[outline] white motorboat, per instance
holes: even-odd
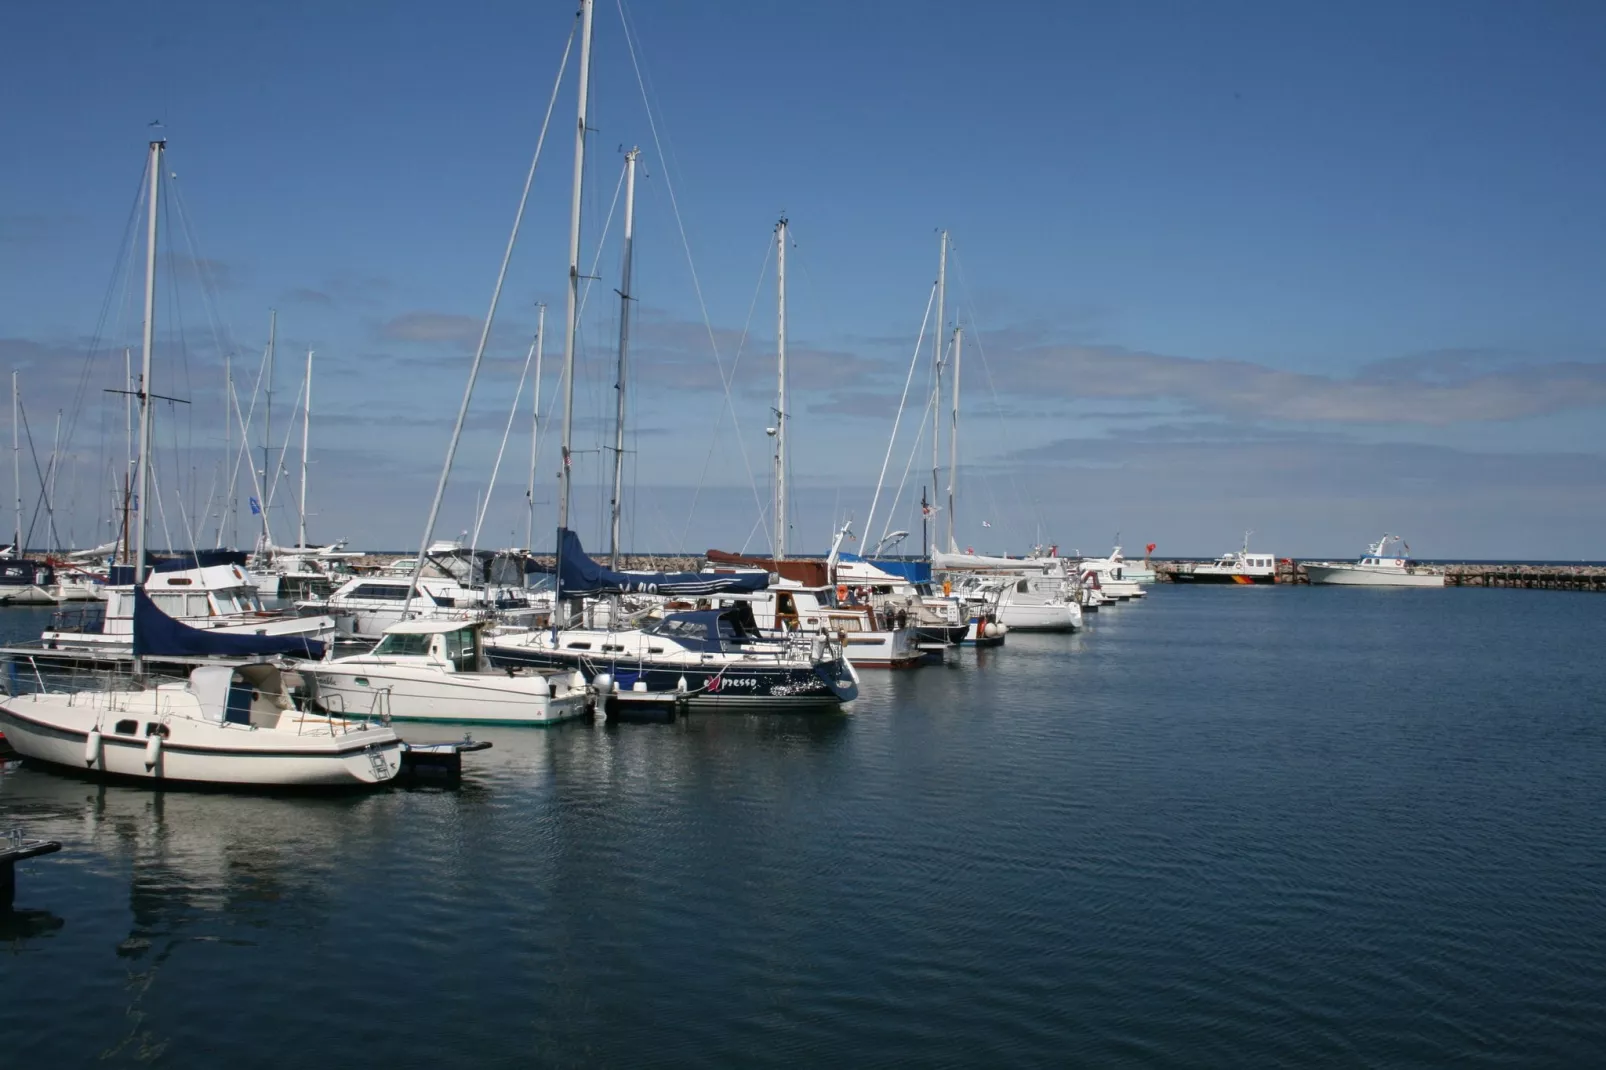
[[[1366,553],[1355,562],[1307,562],[1303,566],[1310,584],[1408,587],[1445,587],[1446,579],[1443,570],[1417,564],[1409,558],[1409,548],[1399,536],[1385,534],[1381,539],[1368,547]],[[1392,556],[1388,549],[1391,543],[1399,544],[1404,553]]]
[[[1172,577],[1175,583],[1255,585],[1275,584],[1277,574],[1277,562],[1274,555],[1252,553],[1249,549],[1249,537],[1253,532],[1246,532],[1242,548],[1236,552],[1225,554],[1215,561],[1175,572]]]
[[[379,639],[392,626],[405,620],[458,621],[491,615],[550,610],[550,593],[543,596],[524,588],[500,585],[469,587],[449,577],[421,576],[417,581],[417,589],[409,601],[409,591],[413,582],[411,576],[374,575],[350,578],[327,598],[302,600],[294,603],[301,612],[330,614],[339,636],[353,638]]]
[[[588,696],[584,678],[569,670],[495,669],[484,656],[482,621],[407,621],[392,625],[370,653],[301,664],[300,669],[316,683],[316,701],[329,712],[381,717],[396,721],[427,721],[476,724],[545,725],[581,717],[586,713]]]
[[[173,783],[287,787],[375,786],[395,778],[402,764],[402,743],[392,730],[381,725],[305,713],[290,699],[281,670],[271,663],[196,666],[186,680],[167,682],[129,680],[121,686],[83,691],[45,690],[12,695],[0,701],[0,721],[7,739],[21,756],[101,776]]]
[[[1061,576],[1035,574],[1014,578],[1005,576],[994,579],[999,593],[996,611],[998,621],[1012,631],[1077,631],[1083,626],[1083,612],[1074,591]]]

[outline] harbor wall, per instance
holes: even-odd
[[[1606,566],[1587,565],[1497,563],[1436,563],[1433,567],[1443,569],[1447,586],[1592,591],[1606,591]],[[1303,562],[1289,559],[1279,559],[1277,583],[1304,584],[1309,582]],[[1151,561],[1158,582],[1173,582],[1176,573],[1192,570],[1198,561]]]

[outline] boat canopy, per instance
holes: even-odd
[[[855,554],[844,552],[838,554],[839,562],[863,562],[889,575],[914,584],[927,583],[931,582],[931,564],[926,561],[907,559],[868,559]]]
[[[763,637],[750,623],[751,611],[745,604],[739,607],[716,610],[693,611],[670,614],[643,629],[646,634],[660,635],[673,640],[686,649],[702,653],[716,653],[725,651],[740,643],[760,641]]]
[[[560,597],[569,598],[619,593],[639,593],[698,597],[724,593],[752,592],[768,587],[768,575],[764,573],[723,573],[701,572],[661,573],[614,571],[587,557],[576,532],[560,528],[558,534],[561,550]]]
[[[133,623],[133,654],[137,657],[190,656],[222,655],[227,656],[286,655],[317,660],[323,658],[324,646],[322,642],[298,635],[269,635],[225,633],[212,629],[193,628],[163,613],[141,587],[133,590],[134,600]]]
[[[147,552],[147,566],[151,572],[164,573],[227,565],[243,568],[247,562],[247,552],[221,549],[191,551],[159,556]],[[118,564],[110,569],[109,584],[115,586],[131,585],[134,581],[135,570],[133,564]]]
[[[739,555],[710,548],[706,555],[708,561],[717,566],[735,566],[771,572],[783,578],[807,587],[826,587],[830,584],[829,572],[825,562],[813,559],[790,558],[779,560]]]

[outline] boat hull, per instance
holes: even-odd
[[[1268,575],[1215,572],[1202,574],[1197,572],[1178,572],[1173,575],[1173,582],[1180,584],[1209,585],[1236,585],[1240,586],[1263,585],[1271,585],[1275,583],[1275,575]]]
[[[585,690],[564,690],[553,695],[537,676],[478,673],[438,674],[413,672],[381,665],[349,665],[308,663],[301,669],[316,681],[318,702],[334,714],[387,718],[394,721],[531,726],[554,724],[586,716],[589,700]]]
[[[374,786],[391,780],[400,769],[402,744],[388,729],[375,728],[371,739],[362,731],[345,732],[343,738],[319,734],[311,727],[303,737],[281,732],[263,733],[242,725],[197,724],[185,718],[165,717],[150,710],[112,710],[81,695],[48,694],[15,696],[0,703],[0,727],[19,756],[95,777],[166,784],[307,788]],[[160,722],[168,731],[152,764],[147,726]],[[100,730],[98,760],[85,761],[91,731]],[[120,720],[136,722],[138,734],[118,733],[106,729]]]
[[[1445,586],[1444,573],[1412,572],[1401,570],[1377,570],[1351,565],[1324,565],[1306,564],[1304,568],[1309,582],[1313,585],[1348,585],[1382,587],[1441,588]]]
[[[857,684],[847,666],[839,662],[823,665],[818,669],[784,665],[771,666],[619,663],[578,656],[552,649],[488,645],[485,652],[494,666],[580,671],[590,683],[600,673],[608,672],[617,687],[627,691],[640,681],[650,693],[670,693],[685,690],[688,708],[761,708],[775,710],[806,708],[834,708],[857,697]]]

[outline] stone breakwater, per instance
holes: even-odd
[[[695,571],[703,568],[704,560],[701,556],[683,555],[627,555],[622,559],[621,567],[625,570],[664,572]],[[360,557],[350,559],[352,570],[360,573],[377,571],[405,555],[389,554],[366,554]],[[548,567],[555,567],[555,557],[551,554],[534,554],[532,559]],[[596,560],[601,560],[607,555],[603,555]]]
[[[1486,587],[1591,591],[1606,591],[1606,567],[1594,565],[1574,565],[1501,563],[1497,564],[1445,564],[1432,566],[1444,570],[1447,586]],[[1278,564],[1277,583],[1305,584],[1309,582],[1303,562],[1282,558]],[[1172,582],[1175,573],[1191,570],[1197,562],[1153,561],[1152,566],[1160,582]]]

